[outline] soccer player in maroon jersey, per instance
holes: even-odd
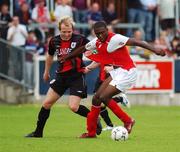
[[[68,54],[72,52],[77,48],[84,45],[90,41],[82,35],[73,33],[73,20],[69,17],[64,17],[59,21],[59,25],[60,35],[55,36],[50,40],[48,52],[46,57],[45,68],[43,77],[44,81],[48,82],[50,78],[50,74],[49,73],[51,66],[53,62],[53,57],[56,52],[58,63],[58,67],[56,71],[56,78],[50,81],[50,87],[48,91],[45,99],[43,102],[42,107],[39,113],[38,118],[36,130],[31,133],[25,136],[28,137],[43,137],[43,130],[46,122],[49,116],[51,108],[54,104],[65,92],[68,88],[70,91],[69,102],[69,106],[72,111],[82,116],[86,117],[90,111],[84,105],[80,105],[81,98],[86,98],[87,96],[85,79],[84,75],[83,70],[84,65],[82,59],[82,54],[78,55],[77,57],[62,63],[59,60],[59,58]],[[99,121],[98,124],[97,134],[101,134],[101,126]]]
[[[127,129],[128,133],[130,133],[135,122],[135,120],[125,113],[122,110],[118,105],[112,98],[115,95],[124,92],[135,84],[136,79],[137,75],[137,71],[134,63],[130,56],[128,51],[126,45],[133,46],[139,46],[149,50],[156,54],[161,56],[165,56],[166,54],[164,50],[155,47],[151,45],[146,42],[137,40],[133,38],[129,38],[120,34],[117,34],[109,32],[108,31],[106,23],[102,21],[96,22],[93,26],[94,31],[96,36],[96,38],[91,41],[84,46],[81,47],[76,50],[68,55],[61,58],[60,61],[63,62],[76,56],[85,50],[83,49],[90,50],[93,54],[87,57],[94,61],[99,62],[103,64],[109,64],[114,66],[115,68],[110,71],[110,75],[102,84],[93,97],[91,111],[88,115],[87,120],[87,129],[88,133],[83,133],[79,138],[96,138],[96,130],[97,126],[96,122],[100,112],[102,102],[109,108],[110,108],[115,115],[124,123],[124,127]]]

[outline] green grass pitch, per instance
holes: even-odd
[[[25,138],[24,135],[31,132],[35,128],[37,116],[41,105],[0,105],[0,152],[180,152],[180,107],[139,106],[134,106],[130,109],[125,109],[128,113],[136,119],[136,123],[133,129],[132,133],[127,141],[122,141],[120,142],[111,140],[109,131],[103,132],[98,138],[94,139],[81,139],[75,138],[86,130],[86,119],[77,115],[73,113],[66,106],[64,106],[58,104],[52,108],[50,117],[45,128],[44,138],[38,139],[33,139]],[[122,125],[122,123],[110,112],[111,117],[115,125]],[[105,125],[102,120],[102,124]]]

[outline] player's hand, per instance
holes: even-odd
[[[84,55],[87,57],[91,55],[92,55],[92,51],[88,50],[89,51],[84,52]]]
[[[58,61],[60,61],[60,63],[64,63],[66,61],[66,57],[64,56],[62,56],[58,58]]]
[[[156,48],[155,53],[156,55],[165,56],[166,55],[166,51],[165,50],[160,48]]]
[[[46,82],[48,82],[50,78],[50,74],[48,72],[44,72],[43,76],[43,80]]]
[[[108,73],[115,68],[112,67],[114,66],[105,66],[104,69],[105,72]]]
[[[85,67],[83,71],[84,74],[86,74],[90,72],[92,70],[90,68],[86,67]]]

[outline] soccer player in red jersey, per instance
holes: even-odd
[[[88,115],[87,120],[87,129],[88,133],[83,133],[79,138],[96,138],[96,130],[97,126],[96,122],[100,112],[102,102],[109,108],[110,108],[115,115],[124,123],[124,127],[127,129],[128,133],[130,133],[135,122],[135,120],[125,113],[122,110],[118,105],[112,98],[114,96],[122,92],[124,92],[135,84],[136,79],[137,75],[137,70],[135,65],[128,52],[126,45],[133,46],[139,46],[149,50],[160,56],[165,56],[166,54],[164,50],[155,47],[151,45],[146,42],[137,40],[133,38],[129,38],[120,34],[117,34],[109,32],[108,31],[106,23],[102,21],[96,22],[93,26],[94,31],[96,36],[96,38],[68,55],[61,58],[60,61],[63,62],[76,56],[84,51],[84,49],[89,50],[94,54],[87,57],[94,61],[99,62],[102,64],[109,64],[114,66],[115,68],[110,71],[110,75],[102,84],[93,97],[91,111]]]
[[[101,64],[97,62],[94,61],[92,62],[88,65],[85,68],[84,73],[86,73],[86,74],[90,72],[94,69],[98,67],[99,67],[99,74],[96,81],[94,89],[94,93],[96,92],[103,82],[109,75],[109,72],[115,68],[111,65],[107,65]],[[109,116],[108,111],[105,105],[102,105],[101,108],[100,114],[107,126],[101,130],[104,130],[102,131],[112,130],[114,125],[113,124]],[[122,93],[112,98],[118,103],[120,103],[126,107],[130,108],[130,103],[125,94],[123,93]],[[87,55],[85,51],[85,56],[90,56],[89,55],[91,54],[87,53]]]
[[[68,54],[72,52],[77,48],[84,45],[90,41],[82,35],[73,33],[73,20],[69,17],[64,17],[59,21],[59,25],[60,35],[55,36],[51,39],[49,43],[49,47],[47,55],[45,64],[45,68],[43,77],[44,81],[48,82],[50,78],[50,73],[49,75],[50,68],[53,62],[53,57],[56,52],[58,63],[58,67],[56,71],[56,78],[50,82],[50,87],[48,91],[45,99],[43,102],[42,107],[39,113],[38,118],[36,130],[26,136],[27,137],[43,137],[43,130],[47,120],[50,114],[50,109],[54,104],[65,92],[68,88],[70,91],[69,102],[69,106],[72,111],[82,116],[86,117],[90,111],[84,105],[80,105],[81,98],[87,98],[86,86],[84,74],[83,72],[84,66],[82,59],[82,54],[79,55],[71,60],[68,60],[62,64],[59,60],[59,58]],[[100,134],[102,128],[99,122],[98,124],[97,134]]]

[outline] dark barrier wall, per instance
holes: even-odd
[[[176,59],[178,60],[175,60],[175,92],[180,92],[180,59]]]
[[[88,91],[88,94],[93,94],[94,86],[96,80],[98,75],[98,71],[100,70],[96,69],[92,71],[86,75],[86,79]],[[43,80],[43,75],[45,64],[45,62],[44,61],[40,61],[40,76],[39,74],[40,78],[38,79],[40,79],[39,84],[40,88],[40,92],[38,92],[42,95],[45,95],[49,87],[49,83],[45,83]],[[57,67],[56,61],[52,66],[50,74],[51,74],[51,79],[53,79],[55,75],[56,65]],[[87,61],[86,63],[85,61],[85,64],[89,64],[90,62],[91,61]],[[67,95],[67,92],[66,93]]]
[[[86,75],[86,79],[88,90],[88,94],[93,94],[94,87],[96,79],[97,79],[98,73],[98,71],[100,70],[96,69],[92,71]],[[49,83],[45,83],[42,78],[43,78],[44,66],[45,66],[44,61],[40,61],[40,79],[39,77],[40,81],[39,82],[40,90],[39,94],[41,95],[45,95],[49,87]],[[180,59],[176,60],[175,61],[174,68],[175,76],[175,80],[174,78],[175,82],[175,92],[180,92]],[[51,69],[51,79],[53,79],[55,75],[56,63],[54,63]],[[86,62],[85,63],[85,64],[89,64],[90,62],[88,61]],[[67,92],[66,93],[67,95]]]

